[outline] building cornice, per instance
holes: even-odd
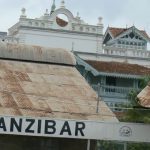
[[[118,58],[131,59],[139,60],[150,61],[150,58],[134,57],[130,56],[113,55],[109,54],[97,53],[93,53],[83,52],[79,51],[81,52],[77,51],[74,51],[74,53],[79,54],[83,55],[81,54],[86,55],[88,55],[96,57],[103,56],[114,58]]]
[[[93,33],[81,32],[77,31],[65,30],[57,29],[47,28],[37,27],[33,27],[21,25],[17,27],[23,29],[25,29],[29,30],[27,29],[35,30],[44,31],[48,31],[57,32],[64,33],[68,34],[68,33],[72,34],[83,35],[88,36],[86,35],[91,36],[95,36],[93,37],[98,36],[96,37],[101,36],[103,36],[103,34]]]

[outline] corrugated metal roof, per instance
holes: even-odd
[[[141,79],[142,77],[142,75],[133,75],[129,74],[115,73],[105,72],[107,71],[103,72],[98,70],[98,68],[96,71],[96,67],[91,66],[93,65],[87,64],[89,63],[85,61],[80,58],[81,57],[75,56],[76,58],[77,64],[83,66],[84,66],[85,70],[89,71],[95,76],[107,76],[112,77],[110,76],[115,77],[113,76],[120,78],[124,78],[137,79]]]
[[[53,48],[43,48],[45,47],[26,45],[14,44],[2,42],[0,42],[0,58],[23,60],[29,61],[40,62],[53,63],[69,65],[75,65],[76,63],[75,59],[72,53],[68,51],[63,49]]]
[[[100,61],[90,60],[86,60],[86,62],[98,71],[100,72],[107,73],[114,73],[123,74],[127,76],[128,75],[142,75],[140,76],[150,75],[150,68],[145,67],[137,64],[133,64],[118,62],[110,62]]]
[[[139,96],[137,96],[140,101],[140,104],[144,107],[146,107],[150,108],[150,85],[149,85],[143,89],[138,95]]]
[[[75,68],[74,66],[66,66],[51,64],[47,64],[30,62],[26,62],[7,60],[0,60],[0,115],[18,116],[45,117],[55,118],[72,119],[92,120],[105,121],[117,121],[115,116],[105,104],[104,102],[100,102],[99,107],[99,113],[96,113],[97,103],[97,95],[88,84]],[[3,48],[7,50],[6,54],[15,56],[20,57],[24,57],[23,55],[17,54],[15,47],[11,50],[16,52],[9,53],[9,48]],[[1,56],[5,56],[5,54],[1,45],[1,51],[0,49]],[[21,47],[21,51],[25,51],[27,47]],[[74,59],[69,58],[69,63],[72,63]],[[41,56],[41,59],[44,59],[44,56]],[[27,49],[27,56],[29,51]],[[60,61],[58,58],[55,60]],[[48,51],[44,54],[48,53]]]

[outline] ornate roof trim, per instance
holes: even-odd
[[[135,31],[147,41],[150,41],[150,38],[146,32],[147,31],[137,29],[135,26],[133,26],[129,28],[123,28],[109,27],[107,29],[104,36],[104,42],[105,40],[105,39],[108,33],[112,36],[112,40],[115,40],[119,38],[125,34],[129,32],[134,29]]]

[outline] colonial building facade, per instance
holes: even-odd
[[[138,90],[140,87],[140,80],[145,76],[150,76],[150,51],[147,50],[147,44],[150,40],[150,39],[146,32],[138,29],[134,26],[129,28],[116,28],[108,27],[104,35],[103,44],[103,54],[94,55],[88,54],[83,60],[77,56],[78,64],[78,69],[91,85],[98,93],[109,106],[115,111],[120,111],[120,107],[123,105],[129,104],[128,97],[131,90]]]
[[[65,3],[66,2],[62,1],[60,6],[57,10],[55,4],[55,3],[55,0],[50,11],[47,8],[44,15],[40,17],[33,19],[27,17],[26,14],[26,9],[24,8],[21,10],[22,12],[18,22],[9,29],[9,35],[15,38],[19,39],[19,43],[34,45],[45,46],[45,47],[64,48],[70,50],[68,51],[76,50],[74,51],[87,52],[92,52],[96,53],[102,51],[103,31],[102,17],[98,17],[98,21],[97,25],[90,25],[86,23],[80,18],[79,14],[78,12],[76,17],[65,7]]]

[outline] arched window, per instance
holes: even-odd
[[[72,30],[74,31],[75,30],[75,26],[72,26]]]
[[[89,32],[89,27],[88,28],[87,26],[86,31]]]
[[[83,31],[83,27],[80,27],[80,31]]]
[[[30,21],[29,20],[29,25],[32,26],[32,22]]]
[[[96,32],[96,29],[94,28],[91,30],[94,32]]]
[[[43,23],[41,23],[41,27],[45,27],[45,24]]]
[[[39,26],[39,23],[37,22],[35,22],[35,26]]]

